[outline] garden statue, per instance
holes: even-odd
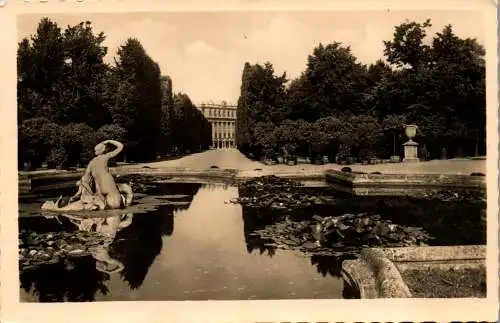
[[[78,190],[76,194],[69,199],[69,203],[63,207],[59,205],[62,197],[55,201],[47,201],[42,205],[42,209],[54,211],[76,211],[91,210],[120,209],[130,205],[133,198],[133,193],[129,184],[117,184],[109,171],[108,164],[110,159],[118,155],[123,150],[123,144],[117,141],[111,140],[105,140],[95,146],[95,152],[96,156],[90,161],[81,179],[77,182]],[[108,144],[113,144],[116,148],[109,152],[105,152]],[[95,186],[95,192],[91,187]]]

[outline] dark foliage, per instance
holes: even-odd
[[[82,22],[62,30],[55,22],[43,17],[35,34],[19,42],[17,59],[18,77],[18,134],[19,140],[18,167],[23,168],[26,164],[32,168],[40,167],[45,162],[50,167],[66,168],[87,163],[92,156],[94,146],[102,140],[111,139],[122,141],[125,145],[124,153],[118,157],[120,161],[145,161],[155,159],[158,155],[208,149],[211,143],[211,129],[209,123],[184,93],[175,101],[172,92],[172,80],[167,76],[162,76],[159,66],[148,54],[137,39],[130,38],[119,48],[114,66],[103,62],[108,50],[103,44],[106,37],[103,32],[95,34],[91,22]]]
[[[264,66],[245,63],[242,75],[241,91],[238,103],[237,144],[241,152],[256,159],[266,158],[275,160],[279,156],[309,156],[313,163],[318,160],[317,156],[328,156],[329,161],[347,164],[376,157],[383,158],[403,155],[402,145],[407,139],[404,133],[404,124],[415,123],[419,127],[416,140],[420,145],[423,159],[440,158],[442,150],[446,149],[448,158],[486,154],[486,130],[485,73],[484,48],[474,39],[457,37],[449,25],[434,35],[430,44],[424,43],[427,28],[432,25],[429,19],[422,23],[407,21],[395,27],[392,41],[384,41],[384,55],[387,63],[381,60],[367,66],[359,63],[350,48],[336,42],[327,45],[319,44],[308,57],[306,70],[284,88],[286,80],[284,76],[275,76],[272,65],[267,62]]]

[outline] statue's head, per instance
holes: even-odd
[[[95,153],[95,155],[99,155],[104,154],[104,153],[106,150],[106,145],[102,143],[100,143],[96,145],[94,149]]]
[[[100,248],[92,252],[92,255],[96,261],[96,269],[99,271],[110,274],[122,271],[124,267],[123,263],[111,257],[110,256],[107,250],[103,248]]]

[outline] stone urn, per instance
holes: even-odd
[[[404,148],[404,157],[403,162],[417,162],[419,161],[418,154],[418,143],[417,143],[412,139],[416,136],[416,132],[418,128],[416,125],[412,124],[408,125],[405,125],[405,133],[407,136],[409,140],[405,143],[403,144]]]
[[[418,128],[417,126],[412,124],[413,125],[405,125],[405,132],[410,141],[416,136],[416,132]]]

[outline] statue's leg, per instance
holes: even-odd
[[[94,199],[93,203],[99,207],[99,210],[104,210],[106,207],[106,202],[105,198],[101,195],[96,195]]]
[[[118,209],[122,208],[123,203],[122,198],[123,197],[119,194],[106,194],[108,195],[104,195],[106,206],[109,209]]]
[[[118,187],[119,192],[125,196],[125,206],[129,206],[132,202],[133,198],[133,193],[132,189],[130,185],[123,183],[119,183],[121,184],[117,184],[117,189]]]

